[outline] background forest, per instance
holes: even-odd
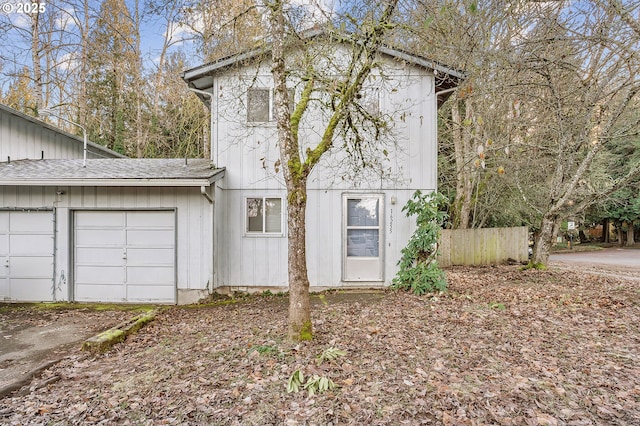
[[[479,0],[402,0],[396,9],[393,28],[387,31],[387,44],[465,71],[467,78],[440,110],[439,190],[450,199],[450,228],[527,225],[538,233],[534,262],[546,263],[550,243],[567,219],[585,227],[610,218],[627,243],[634,244],[634,224],[640,224],[639,168],[640,4],[627,0],[525,1]],[[0,102],[33,116],[39,108],[57,106],[59,113],[86,126],[91,140],[133,157],[207,157],[208,110],[179,77],[184,69],[264,44],[269,26],[258,2],[250,0],[190,1],[58,0],[45,3],[45,11],[28,14],[0,13]],[[310,1],[289,4],[289,19],[298,29],[319,24],[344,30],[358,27],[381,0],[347,1],[332,3]],[[55,122],[72,133],[77,129]]]

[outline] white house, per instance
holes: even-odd
[[[0,162],[0,301],[60,301],[190,303],[214,291],[287,289],[286,192],[282,181],[272,107],[272,81],[266,52],[257,49],[189,70],[182,75],[190,87],[209,92],[213,122],[212,159],[128,159],[92,143],[84,166],[81,140],[44,123],[0,106],[0,153],[7,161]],[[400,253],[411,234],[414,225],[400,210],[416,189],[435,191],[437,178],[437,108],[462,77],[459,72],[405,52],[384,48],[379,51],[381,65],[367,82],[361,103],[389,124],[373,168],[354,175],[343,164],[346,154],[338,148],[320,163],[309,180],[307,209],[308,267],[312,289],[348,287],[379,287],[389,285],[395,274]],[[325,123],[322,108],[313,106],[311,116],[301,124],[301,139],[313,145]],[[299,82],[292,80],[290,90],[294,97],[300,94]]]
[[[401,250],[406,244],[415,225],[400,211],[416,189],[434,192],[437,182],[437,108],[463,77],[461,73],[423,58],[390,48],[382,48],[379,52],[380,67],[373,72],[364,87],[365,107],[386,120],[391,127],[384,141],[389,147],[379,159],[376,170],[363,171],[354,177],[344,165],[345,153],[338,148],[322,161],[311,175],[308,187],[307,222],[307,262],[311,289],[350,287],[380,287],[389,285],[396,273]],[[214,253],[215,264],[214,287],[223,290],[287,290],[286,192],[279,166],[276,127],[273,117],[273,83],[270,70],[269,52],[257,49],[194,68],[183,73],[183,78],[191,88],[212,94],[201,98],[209,105],[212,116],[212,161],[218,167],[226,167],[225,177],[215,183],[216,207]],[[314,115],[302,123],[300,139],[313,146],[327,121],[319,101],[311,109]],[[294,99],[300,95],[302,83],[294,78],[287,84]],[[336,57],[344,53],[337,43],[331,50]],[[329,67],[336,62],[324,60],[324,66]],[[297,61],[293,52],[289,60]],[[341,69],[329,71],[339,74]]]

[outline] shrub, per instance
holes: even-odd
[[[437,245],[442,225],[448,214],[438,209],[447,202],[443,195],[437,193],[423,194],[418,190],[401,210],[409,217],[416,215],[416,221],[417,227],[406,247],[402,249],[402,259],[398,262],[399,270],[392,283],[392,288],[407,290],[419,295],[426,293],[446,290],[447,283],[445,274],[439,267],[436,259],[437,251]]]

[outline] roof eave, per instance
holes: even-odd
[[[49,187],[53,186],[76,187],[90,186],[99,187],[107,187],[111,186],[118,187],[193,187],[210,186],[225,175],[225,169],[219,169],[211,176],[207,178],[105,178],[60,178],[46,179],[42,178],[36,179],[0,179],[0,186],[40,186]]]

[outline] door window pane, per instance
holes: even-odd
[[[347,199],[347,226],[378,226],[379,222],[378,216],[379,200],[372,198],[365,199]]]
[[[372,230],[350,229],[347,232],[347,256],[354,257],[379,257],[379,230]]]

